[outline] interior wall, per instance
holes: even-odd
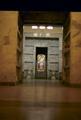
[[[16,41],[17,37],[17,24],[18,16],[18,12],[14,11],[0,11],[0,82],[12,82],[16,81],[16,66],[15,68],[16,64],[16,46],[17,42],[16,44],[17,40]]]
[[[70,25],[71,29],[71,72],[70,76],[71,74],[70,79],[70,83],[74,83],[79,84],[80,83],[81,85],[81,52],[80,54],[81,48],[81,12],[71,12],[71,27]]]

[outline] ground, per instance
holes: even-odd
[[[13,86],[0,86],[0,120],[69,120],[80,120],[81,118],[81,89],[80,87],[76,87],[66,86],[56,83],[50,84],[43,83],[45,84],[32,83],[34,84],[25,84]]]

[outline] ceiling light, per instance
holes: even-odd
[[[45,29],[45,26],[39,26],[40,29]]]
[[[32,29],[37,29],[39,27],[37,26],[32,26]]]
[[[47,29],[53,29],[53,26],[47,26]]]

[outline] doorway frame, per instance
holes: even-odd
[[[44,46],[39,47],[41,46],[36,46],[35,49],[35,75],[35,79],[42,79],[47,80],[48,76],[48,67],[47,69],[48,65],[48,47]],[[45,48],[46,50],[46,78],[37,78],[36,75],[36,63],[37,59],[36,61],[37,53],[37,49],[36,51],[37,48],[41,49],[39,48]]]

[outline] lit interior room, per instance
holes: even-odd
[[[58,11],[60,12],[54,11],[0,11],[0,120],[69,120],[81,120],[81,53],[80,55],[81,47],[81,12],[64,12]]]

